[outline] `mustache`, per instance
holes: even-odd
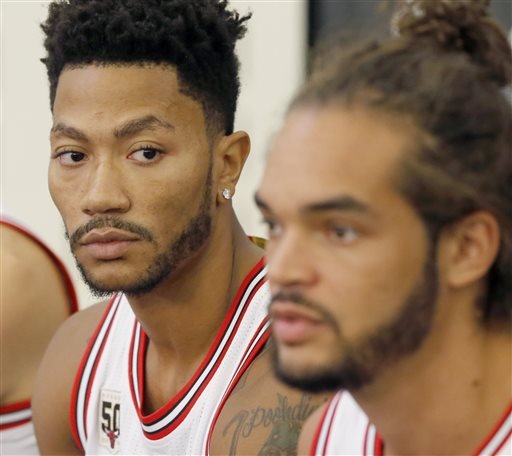
[[[109,217],[100,217],[92,219],[90,221],[76,229],[71,235],[66,231],[65,236],[73,248],[80,240],[84,236],[91,231],[95,229],[106,228],[113,228],[135,234],[144,240],[150,241],[154,240],[153,236],[149,230],[142,226],[134,223],[123,220],[118,217],[107,216]]]
[[[334,329],[339,334],[339,330],[338,323],[333,315],[320,304],[306,298],[302,293],[295,291],[277,291],[271,298],[269,309],[275,303],[280,301],[285,302],[291,302],[301,306],[312,310],[322,317],[322,319]]]
[[[316,310],[318,309],[319,305],[305,298],[303,294],[298,292],[291,292],[279,291],[273,295],[271,299],[271,306],[275,302],[283,301],[284,302],[292,302],[299,305]]]

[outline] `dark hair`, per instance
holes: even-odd
[[[503,89],[512,82],[512,52],[504,32],[488,15],[489,0],[407,0],[393,22],[397,37],[352,48],[324,49],[310,79],[292,102],[291,109],[305,105],[363,105],[412,119],[417,129],[416,149],[405,155],[397,174],[397,185],[422,218],[434,242],[443,228],[477,210],[484,210],[494,215],[500,225],[501,243],[498,256],[489,273],[486,293],[479,303],[484,321],[509,320],[512,316],[512,109]]]
[[[66,0],[50,3],[48,19],[41,25],[46,37],[44,44],[48,55],[41,61],[46,65],[50,84],[50,103],[53,108],[59,76],[66,66],[122,64],[149,65],[171,65],[176,69],[181,91],[201,103],[204,111],[207,125],[210,130],[232,133],[239,89],[239,62],[235,54],[235,44],[246,32],[245,23],[251,15],[240,17],[238,13],[227,9],[227,0]]]

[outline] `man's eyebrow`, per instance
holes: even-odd
[[[362,213],[366,213],[372,216],[373,212],[368,205],[350,196],[346,195],[321,201],[310,203],[304,206],[300,211],[304,213],[312,213],[334,211],[348,211]],[[271,211],[270,206],[255,192],[254,200],[259,209],[269,211]]]
[[[140,132],[144,130],[153,130],[157,128],[163,128],[173,130],[176,128],[171,124],[153,115],[148,115],[143,117],[134,119],[128,121],[124,124],[114,130],[114,136],[117,138],[121,138],[133,135]]]
[[[84,133],[78,129],[62,123],[58,123],[52,127],[50,131],[51,135],[60,136],[65,136],[71,139],[85,142],[89,140],[88,139],[85,133]]]
[[[258,208],[265,210],[269,210],[269,208],[268,204],[264,202],[258,194],[257,191],[254,196],[254,200],[256,205],[258,206]]]
[[[373,214],[368,205],[350,196],[346,195],[308,204],[304,207],[303,212],[313,212],[336,211],[346,211]]]

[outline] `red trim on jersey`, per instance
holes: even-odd
[[[365,433],[363,443],[364,441],[363,448],[363,453],[362,451],[363,456],[366,456],[367,454],[367,448],[368,436],[371,425],[370,421],[369,423],[368,421],[367,427]]]
[[[318,426],[313,437],[310,449],[310,455],[313,456],[317,455],[317,448],[319,444],[320,439],[320,435],[323,428],[328,414],[332,406],[333,410],[331,414],[329,422],[327,425],[328,429],[326,437],[324,440],[322,454],[326,454],[325,451],[328,443],[328,439],[331,431],[335,413],[341,399],[342,394],[335,394],[329,401],[327,404]]]
[[[18,402],[3,406],[0,406],[0,414],[4,414],[21,411],[21,410],[26,409],[30,409],[31,404],[30,400],[24,400]]]
[[[498,422],[491,431],[487,437],[483,442],[477,449],[473,454],[473,456],[478,456],[481,452],[491,441],[512,413],[512,401],[507,408],[504,414],[503,414]],[[506,438],[505,440],[498,449],[501,448],[506,441]],[[509,432],[507,437],[510,436],[510,432]]]
[[[326,450],[327,444],[330,440],[331,432],[333,428],[333,427],[335,412],[338,406],[340,398],[338,398],[338,400],[334,408],[336,408],[335,409],[332,414],[330,420],[328,427],[326,438],[326,443],[324,449],[324,454],[326,454]]]
[[[329,403],[327,403],[319,423],[313,437],[310,448],[310,454],[311,456],[315,456],[320,436],[321,431],[329,409],[330,404],[334,399],[334,396],[329,402]]]
[[[0,431],[5,430],[24,425],[32,420],[31,407],[31,402],[28,400],[24,400],[22,401],[10,404],[4,406],[0,406],[0,415],[5,415],[12,414],[18,412],[25,411],[29,411],[31,417],[21,419],[8,423],[0,424]]]
[[[371,447],[372,455],[375,456],[383,456],[384,447],[384,443],[382,438],[373,425],[369,421],[368,423],[364,437],[363,451],[363,455],[366,456],[368,455],[368,451]],[[373,432],[370,437],[370,431],[373,427]]]
[[[129,349],[128,368],[128,372],[127,372],[129,383],[133,404],[138,404],[137,397],[135,393],[136,391],[136,387],[134,384],[134,378],[132,374],[132,365],[134,356],[135,344],[136,336],[139,325],[138,319],[135,321],[132,332]],[[137,391],[140,397],[141,388],[139,384],[137,384]],[[136,378],[139,379],[139,377]]]
[[[483,450],[486,450],[485,456],[494,456],[500,453],[512,435],[512,422],[509,421],[512,419],[512,403],[510,403],[505,412],[484,441],[478,447],[472,454],[472,456],[480,456]],[[362,454],[366,456],[368,453],[368,448],[373,446],[373,456],[383,456],[385,451],[385,442],[375,428],[375,436],[370,443],[369,431],[373,425],[369,421],[364,435],[363,446],[363,450]],[[335,396],[327,406],[314,436],[311,445],[310,452],[311,456],[315,456],[318,445],[322,429],[328,426],[328,433],[330,433],[334,413],[331,417],[331,421],[326,424],[326,419],[331,403],[338,396]],[[500,440],[489,448],[486,448],[503,428],[506,424],[508,419],[510,428]],[[327,435],[324,444],[324,448],[327,446],[329,439]]]
[[[0,425],[0,431],[2,431],[7,430],[12,428],[21,426],[32,421],[32,418],[27,418],[16,422],[2,425]]]
[[[137,375],[139,391],[140,405],[142,411],[143,409],[144,400],[145,382],[145,356],[147,352],[147,348],[149,343],[149,339],[145,332],[141,330],[140,333],[140,337],[137,355]]]
[[[227,400],[240,380],[254,360],[261,352],[270,337],[270,328],[267,328],[262,335],[260,335],[264,327],[268,324],[269,319],[267,316],[262,323],[261,323],[252,339],[248,345],[248,347],[242,358],[242,363],[238,370],[229,387],[226,391],[217,409],[213,420],[208,432],[206,447],[206,456],[209,456],[209,451],[211,439],[217,421]],[[252,345],[259,335],[259,339],[251,350]]]
[[[72,314],[78,311],[78,301],[72,280],[64,264],[50,248],[36,235],[27,229],[15,223],[17,222],[6,220],[3,216],[0,219],[0,225],[5,225],[26,236],[38,245],[50,258],[56,266],[60,273],[65,286],[69,306],[70,314]]]
[[[132,359],[129,364],[131,371],[130,375],[137,375],[137,384],[141,386],[140,403],[134,402],[140,421],[147,426],[154,425],[171,413],[197,383],[202,374],[211,363],[214,356],[219,351],[220,345],[228,328],[241,304],[241,300],[250,285],[265,266],[262,258],[252,269],[241,284],[224,319],[215,339],[198,369],[184,387],[179,390],[165,405],[148,415],[143,415],[144,393],[143,385],[146,348],[139,344],[136,374],[132,369]],[[186,417],[214,375],[226,354],[235,335],[254,296],[266,281],[264,276],[255,287],[245,301],[243,310],[229,337],[222,348],[219,357],[189,401],[174,419],[160,429],[153,432],[148,432],[143,428],[144,435],[151,440],[161,439],[173,431]],[[146,335],[141,327],[141,342],[146,340]],[[137,398],[132,388],[132,398]],[[131,389],[135,382],[130,382]]]
[[[128,363],[128,375],[131,397],[138,414],[140,416],[139,407],[142,411],[144,385],[145,375],[144,376],[145,358],[145,354],[148,342],[148,336],[141,330],[140,323],[135,319],[130,345]],[[136,375],[133,374],[133,364],[136,360]],[[136,348],[135,340],[137,335],[139,335],[139,340]],[[136,385],[134,381],[134,377],[137,381]],[[135,348],[138,351],[135,353]]]
[[[384,443],[382,437],[376,432],[376,433],[374,445],[374,456],[383,456],[384,452]]]
[[[498,447],[496,451],[494,452],[492,456],[498,455],[507,442],[509,442],[509,438],[511,437],[512,433],[512,428],[505,437],[501,443]],[[512,449],[511,447],[509,452],[506,454],[510,454],[511,453]],[[511,444],[512,446],[512,441]]]
[[[102,317],[89,341],[86,349],[82,357],[74,382],[71,396],[70,409],[70,419],[72,434],[76,444],[81,451],[85,452],[79,436],[78,427],[77,406],[79,389],[82,381],[86,364],[100,332],[118,295],[114,295],[111,299]],[[99,360],[114,318],[113,316],[109,327],[102,342],[102,346],[94,363],[93,371],[89,377],[87,385],[86,400],[84,407],[82,421],[83,419],[85,433],[87,437],[86,423],[88,404],[90,395],[90,391]]]
[[[479,456],[483,450],[487,447],[492,440],[501,429],[512,412],[512,403],[511,403],[504,414],[487,437],[472,454],[474,456]],[[383,440],[379,433],[375,429],[374,452],[374,456],[384,456],[384,447],[385,445]],[[491,456],[497,455],[501,449],[506,444],[512,433],[512,429],[510,429],[503,439],[494,447],[494,451],[491,453],[486,453],[486,455]],[[363,454],[366,455],[367,439],[368,434],[371,424],[369,423],[365,436]]]

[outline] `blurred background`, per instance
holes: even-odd
[[[379,37],[388,33],[392,9],[393,0],[309,0],[308,5],[308,46],[313,46],[319,39],[342,30],[353,32],[372,33]],[[512,26],[512,0],[491,0],[491,11],[506,30],[510,31]],[[398,2],[405,0],[394,0]],[[439,0],[430,0],[434,2]]]
[[[247,36],[239,43],[238,52],[241,62],[241,94],[237,113],[236,128],[248,131],[252,140],[252,151],[236,191],[234,202],[235,208],[247,233],[262,236],[266,235],[252,200],[263,171],[266,151],[274,133],[278,130],[288,102],[305,76],[309,51],[318,41],[334,33],[384,35],[388,33],[390,10],[382,8],[382,0],[261,0],[243,1],[231,0],[232,7],[243,13],[253,12]],[[49,1],[0,0],[0,19],[1,23],[0,54],[1,125],[0,190],[1,211],[15,217],[41,237],[65,262],[73,276],[78,292],[81,308],[96,302],[81,281],[63,235],[64,231],[62,222],[47,189],[47,169],[50,151],[48,137],[52,122],[49,107],[48,86],[44,66],[39,60],[43,56],[42,35],[39,25],[46,16]],[[508,31],[512,26],[512,0],[493,0],[492,12]]]

